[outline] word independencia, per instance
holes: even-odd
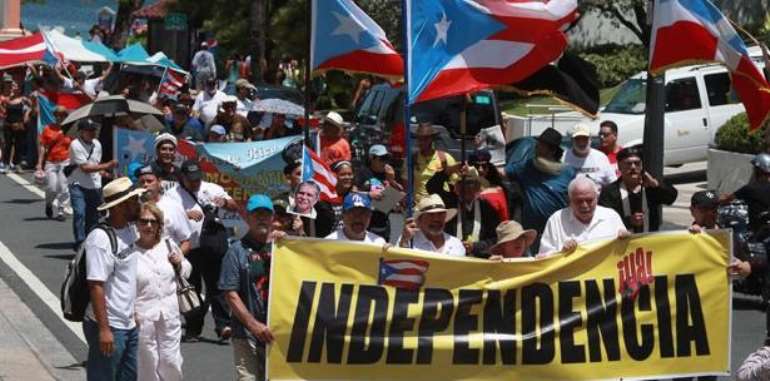
[[[571,281],[562,281],[552,286],[542,283],[534,283],[518,289],[497,290],[469,289],[450,290],[436,288],[387,290],[384,286],[324,283],[304,281],[299,292],[286,360],[291,363],[320,363],[324,360],[329,364],[375,364],[385,360],[385,364],[405,364],[428,365],[434,361],[434,339],[450,337],[451,360],[453,364],[510,365],[518,364],[527,365],[549,364],[559,360],[564,364],[621,360],[621,355],[640,362],[649,359],[656,345],[661,358],[676,358],[709,355],[710,350],[699,292],[693,274],[674,275],[674,314],[668,292],[670,279],[666,276],[655,276],[652,284],[641,286],[635,298],[619,296],[614,279]],[[405,338],[416,345],[405,346]],[[347,357],[342,358],[347,343]]]

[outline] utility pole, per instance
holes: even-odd
[[[654,78],[648,70],[646,82],[646,100],[645,121],[643,139],[644,164],[645,170],[651,174],[656,179],[662,180],[663,176],[664,158],[664,143],[665,103],[665,72]],[[650,0],[648,10],[648,25],[652,26],[654,11],[654,0]],[[648,63],[651,58],[648,50]]]

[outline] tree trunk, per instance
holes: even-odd
[[[119,50],[125,47],[128,35],[128,33],[132,20],[132,14],[143,6],[144,0],[119,0],[118,10],[116,16],[114,29],[112,34],[109,39],[109,43],[115,50]]]
[[[265,0],[252,0],[249,12],[249,39],[251,42],[251,63],[253,82],[258,83],[264,82],[264,72],[266,68],[264,64],[265,60],[265,20],[266,4]]]

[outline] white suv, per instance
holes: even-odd
[[[746,110],[732,89],[728,71],[724,66],[717,64],[705,64],[682,67],[666,71],[665,85],[666,103],[665,110],[664,165],[675,165],[705,160],[708,146],[713,143],[717,131],[728,119]],[[646,72],[640,72],[624,82],[616,94],[602,110],[596,119],[585,118],[580,121],[589,125],[593,136],[598,135],[600,121],[613,120],[618,125],[618,143],[623,146],[630,146],[642,143],[644,127],[646,100]],[[576,121],[568,122],[570,118],[563,114],[562,123],[554,123],[556,128],[567,135]],[[761,70],[765,66],[761,61],[761,51],[754,46],[749,51],[754,61]],[[537,135],[540,129],[530,129],[532,135]]]

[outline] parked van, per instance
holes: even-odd
[[[665,138],[664,164],[669,166],[705,160],[708,146],[713,143],[717,130],[730,118],[746,110],[732,89],[729,73],[722,64],[705,64],[687,66],[666,71],[665,86]],[[618,126],[618,143],[623,146],[641,144],[643,139],[646,103],[646,72],[640,72],[624,82],[614,96],[599,114],[597,119],[584,118],[580,121],[589,125],[593,135],[598,134],[600,121],[613,120]],[[535,136],[552,123],[560,131],[568,134],[576,122],[575,113],[567,113],[552,120],[563,119],[562,123],[543,121],[547,126],[528,126],[529,134]],[[765,66],[761,61],[761,52],[757,47],[748,50],[760,70]]]

